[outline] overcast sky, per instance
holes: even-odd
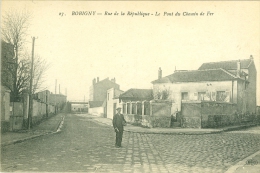
[[[61,92],[65,93],[67,87],[68,100],[79,100],[88,99],[90,86],[93,78],[98,77],[102,79],[115,77],[122,90],[126,91],[131,88],[152,88],[151,81],[157,79],[158,67],[162,68],[163,76],[172,74],[176,66],[177,70],[195,70],[204,62],[210,62],[230,60],[246,59],[253,55],[258,73],[258,81],[260,81],[259,59],[260,29],[260,2],[244,2],[240,1],[234,2],[193,2],[189,1],[181,2],[171,2],[167,1],[161,2],[121,2],[90,2],[78,1],[74,2],[62,1],[50,2],[42,1],[2,1],[2,13],[9,9],[28,9],[33,15],[28,33],[28,51],[31,51],[31,36],[37,37],[35,44],[35,52],[48,61],[51,65],[47,73],[45,85],[51,92],[55,92],[55,78],[61,86]],[[126,12],[130,11],[154,14],[146,17],[136,16],[120,16],[121,11]],[[95,11],[104,15],[86,16],[72,15],[72,11]],[[204,12],[205,16],[183,16],[183,12],[196,13]],[[119,16],[104,16],[105,11],[112,12],[118,11]],[[163,16],[164,12],[175,13],[180,12],[181,16]],[[206,17],[208,11],[215,14]],[[161,16],[154,16],[157,11]],[[66,16],[58,15],[63,12]]]

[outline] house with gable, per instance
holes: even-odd
[[[236,89],[237,97],[231,101],[234,103],[237,103],[237,105],[240,110],[240,111],[245,112],[255,113],[256,111],[257,97],[256,99],[257,91],[257,73],[252,54],[249,59],[238,60],[228,61],[219,62],[203,63],[198,70],[203,70],[216,69],[221,68],[229,72],[238,78],[243,79],[241,80],[234,80],[234,85]]]
[[[158,74],[158,79],[152,81],[153,87],[153,93],[156,99],[164,99],[171,100],[175,106],[174,110],[171,112],[177,111],[181,111],[181,106],[183,102],[190,101],[210,101],[231,103],[236,105],[237,112],[245,113],[247,112],[252,113],[256,113],[256,78],[257,74],[255,64],[252,56],[248,59],[217,62],[204,63],[200,66],[198,70],[182,71],[176,71],[172,74],[164,77],[162,77],[162,71],[163,70],[159,69]]]

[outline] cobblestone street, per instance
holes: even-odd
[[[88,117],[69,114],[65,116],[65,121],[60,133],[40,137],[35,139],[12,145],[2,147],[1,162],[2,171],[21,171],[74,172],[148,172],[166,172],[224,172],[230,167],[246,157],[260,150],[260,135],[256,133],[245,133],[233,132],[216,134],[200,135],[180,135],[148,134],[125,132],[123,138],[122,148],[114,148],[115,138],[115,134],[112,127],[95,123]]]

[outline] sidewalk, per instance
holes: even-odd
[[[134,126],[130,124],[126,124],[128,125],[124,127],[124,131],[132,132],[136,133],[140,133],[159,134],[177,134],[182,135],[184,134],[189,135],[193,135],[208,134],[219,133],[228,131],[237,130],[244,128],[250,127],[256,125],[256,124],[243,125],[237,126],[232,126],[214,129],[209,128],[205,129],[185,128],[145,128],[137,126]],[[100,124],[112,126],[112,121],[111,119],[94,116],[92,115],[88,115],[88,117],[92,119],[94,121]]]
[[[50,118],[45,120],[38,125],[29,130],[23,130],[12,132],[8,132],[1,134],[1,146],[4,146],[21,142],[41,136],[57,132],[58,128],[61,123],[63,119],[64,114],[62,113],[60,113]]]
[[[259,151],[251,155],[239,162],[235,165],[229,168],[226,172],[227,173],[259,173],[260,171],[260,149]]]

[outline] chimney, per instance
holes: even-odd
[[[96,84],[96,79],[94,78],[92,82],[94,86],[95,82]]]
[[[237,77],[240,77],[241,67],[240,59],[237,63]]]
[[[111,80],[114,84],[115,82],[115,78],[112,78]]]
[[[161,67],[159,67],[158,74],[158,79],[161,79],[162,77],[162,72]]]
[[[99,81],[99,77],[97,77],[97,84]]]
[[[254,59],[252,55],[250,55],[250,59],[253,60]]]

